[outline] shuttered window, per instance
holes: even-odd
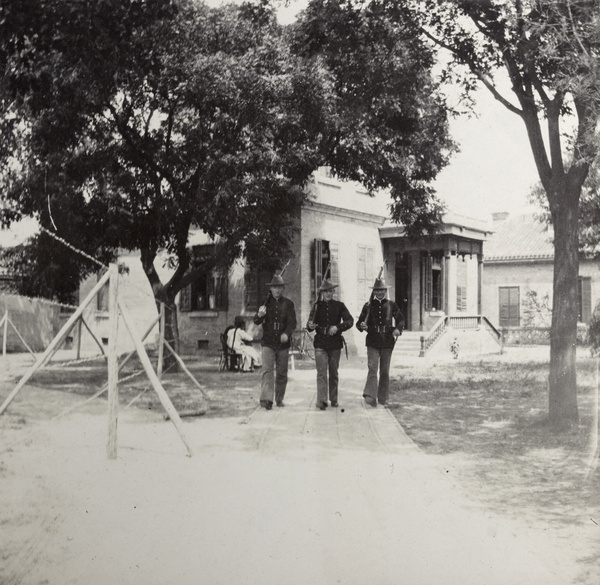
[[[317,298],[318,291],[324,279],[328,279],[338,285],[334,297],[339,294],[341,286],[339,270],[339,244],[325,240],[319,239],[315,239],[312,246],[311,255],[312,260],[311,279],[312,288],[311,293],[312,296],[311,303]]]
[[[499,325],[505,327],[520,326],[520,298],[519,287],[499,287]]]

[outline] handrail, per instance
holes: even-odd
[[[477,330],[483,325],[500,343],[502,339],[502,335],[494,326],[487,317],[480,315],[458,316],[454,316],[444,316],[440,317],[427,334],[420,337],[421,345],[419,356],[424,357],[426,353],[443,334],[449,326],[458,329],[466,329]]]
[[[502,333],[496,329],[496,327],[484,316],[482,316],[482,320],[484,321],[487,326],[489,331],[491,328],[491,332],[493,331],[498,339],[501,340],[502,338]]]
[[[438,320],[430,330],[426,336],[421,336],[420,340],[421,342],[421,347],[419,356],[423,358],[427,351],[433,344],[444,332],[447,326],[448,316],[441,316]]]

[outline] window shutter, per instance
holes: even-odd
[[[314,289],[313,291],[314,297],[315,300],[318,296],[318,291],[321,285],[323,276],[322,271],[323,240],[318,239],[314,239],[314,259],[313,263],[314,281]]]
[[[338,288],[336,290],[336,294],[341,294],[341,282],[339,276],[339,245],[336,243],[331,243],[331,241],[329,245],[330,253],[330,263],[331,261],[329,276],[330,280],[335,283],[338,284]]]
[[[509,290],[509,325],[518,327],[520,324],[520,300],[519,287],[511,287]]]

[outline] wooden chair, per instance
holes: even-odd
[[[220,334],[221,348],[221,352],[219,364],[219,371],[240,371],[241,361],[242,356],[231,349],[227,345],[227,338],[226,333]]]

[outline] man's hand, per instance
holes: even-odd
[[[335,326],[331,326],[328,331],[328,335],[332,336],[336,334],[338,331],[338,330],[337,326],[333,325]]]
[[[287,334],[286,333],[282,333],[284,334],[281,334],[281,338],[280,339],[283,344],[287,343],[289,338]]]
[[[265,305],[263,305],[259,307],[257,314],[259,318],[265,316],[267,312],[267,309]]]
[[[358,325],[359,329],[362,331],[363,331],[367,330],[367,326],[365,322],[360,322]]]
[[[399,329],[395,328],[392,332],[393,337],[396,339],[401,335],[401,331]]]
[[[315,329],[315,325],[314,322],[309,320],[307,323],[307,328],[313,330]]]

